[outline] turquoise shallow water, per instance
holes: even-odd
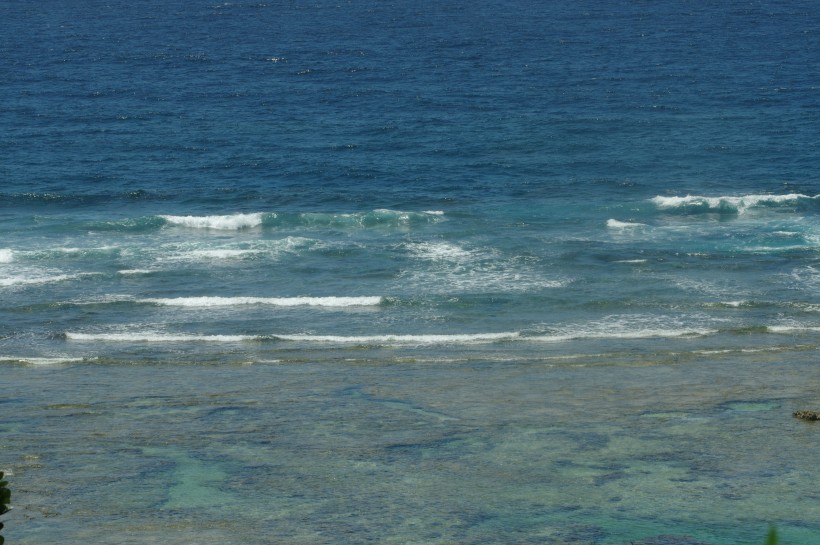
[[[796,408],[818,409],[820,328],[820,163],[817,83],[820,17],[813,2],[728,2],[704,8],[673,2],[414,2],[62,2],[47,9],[17,0],[0,5],[0,438],[0,469],[10,474],[16,503],[4,533],[11,543],[434,543],[679,544],[682,539],[715,545],[761,542],[769,523],[777,523],[787,544],[817,544],[817,427],[790,417]]]
[[[62,534],[72,542],[191,543],[207,540],[231,543],[630,543],[661,535],[687,536],[716,545],[760,542],[769,522],[777,522],[784,543],[811,543],[819,536],[816,479],[816,426],[790,417],[793,410],[817,400],[804,386],[819,379],[813,353],[789,351],[751,356],[732,354],[684,359],[670,353],[623,365],[595,358],[537,363],[384,364],[200,365],[194,370],[180,365],[7,367],[3,374],[24,392],[4,402],[4,457],[12,462],[16,506],[6,534],[16,543],[41,543]]]

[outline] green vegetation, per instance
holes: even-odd
[[[8,482],[4,480],[4,473],[0,471],[0,515],[4,514],[9,511],[9,505],[11,497],[11,492],[8,486]],[[0,535],[0,545],[3,545],[4,539],[2,535]],[[1,531],[4,525],[0,522],[0,529]]]
[[[767,539],[764,545],[778,545],[778,540],[776,531],[775,527],[771,526],[769,531]]]

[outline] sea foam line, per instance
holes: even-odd
[[[783,325],[779,326],[767,326],[766,328],[770,333],[787,334],[803,332],[820,332],[820,326],[796,325]]]
[[[290,335],[205,335],[150,332],[110,333],[93,333],[65,332],[65,339],[72,341],[110,342],[237,342],[270,340],[304,342],[348,344],[395,345],[474,344],[516,339],[521,335],[517,332],[497,333],[460,334],[400,335],[342,336],[298,334]]]
[[[740,214],[753,207],[764,205],[795,204],[801,200],[811,200],[820,199],[820,195],[811,196],[793,193],[782,195],[766,195],[768,194],[737,196],[722,196],[712,197],[687,195],[683,197],[677,196],[669,197],[657,196],[649,200],[660,209],[683,209],[688,207],[703,208],[710,210],[720,210],[735,211]]]
[[[136,302],[167,306],[190,307],[215,307],[249,305],[268,305],[286,307],[304,306],[327,307],[340,307],[377,306],[383,303],[384,298],[379,296],[345,297],[340,296],[318,297],[288,297],[274,298],[252,297],[231,297],[203,296],[201,297],[157,298],[140,299]]]
[[[117,273],[118,274],[126,276],[133,275],[140,275],[151,274],[157,272],[156,270],[148,269],[124,269],[122,270],[118,270]]]
[[[669,338],[698,337],[712,335],[720,331],[716,329],[696,328],[685,328],[683,329],[641,329],[621,331],[592,331],[573,333],[559,333],[547,335],[538,335],[526,338],[529,340],[544,342],[563,342],[575,340],[585,340],[622,339],[626,340],[633,339]]]
[[[479,344],[509,341],[524,342],[563,342],[580,340],[615,339],[678,338],[712,335],[719,331],[711,329],[682,329],[678,330],[658,329],[646,329],[642,330],[614,332],[585,332],[561,334],[524,336],[519,332],[456,334],[397,334],[345,336],[340,335],[290,334],[255,335],[205,335],[177,333],[145,332],[115,333],[91,333],[65,332],[65,339],[73,341],[119,342],[235,342],[258,341],[282,341],[289,342],[370,345],[381,346],[404,345],[433,345],[456,344],[460,345]]]
[[[262,340],[264,337],[249,335],[210,335],[178,334],[151,332],[113,333],[89,333],[65,332],[66,340],[78,341],[121,342],[190,342],[195,341],[218,342],[238,342],[258,340]]]
[[[85,362],[89,361],[88,358],[80,357],[48,357],[0,356],[0,362],[7,362],[27,364],[37,366],[42,366],[59,365],[69,363]]]
[[[54,283],[77,279],[92,276],[98,276],[103,273],[78,273],[74,274],[61,274],[50,276],[18,276],[14,277],[0,278],[0,286],[5,287],[43,284]]]
[[[317,335],[302,334],[290,335],[276,335],[275,339],[290,341],[330,343],[377,344],[469,344],[493,342],[516,339],[520,337],[520,332],[505,332],[501,333],[451,334],[391,335],[349,336]]]
[[[284,213],[264,212],[201,216],[187,215],[162,215],[155,217],[166,224],[193,229],[220,230],[241,230],[259,227],[269,227],[280,223],[285,225],[355,227],[368,227],[380,225],[407,225],[418,221],[427,222],[438,222],[444,214],[444,211],[431,210],[420,212],[414,212],[386,209],[377,209],[367,212],[337,213],[306,212],[302,213]]]

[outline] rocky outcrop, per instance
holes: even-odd
[[[798,410],[793,413],[793,416],[797,418],[809,421],[816,421],[820,420],[820,412],[804,410]]]

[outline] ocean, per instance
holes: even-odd
[[[791,414],[820,407],[820,11],[813,1],[498,1],[283,0],[274,2],[7,0],[0,7],[0,468],[9,478],[13,503],[3,534],[10,544],[379,544],[732,545],[761,543],[772,524],[785,545],[820,544],[820,428]]]

